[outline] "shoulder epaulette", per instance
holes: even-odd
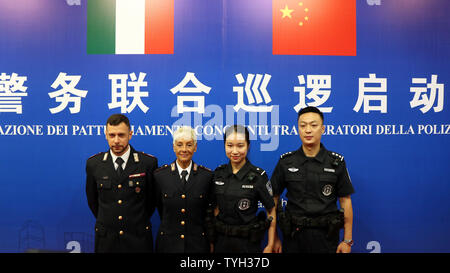
[[[223,169],[228,165],[226,164],[221,164],[223,165],[219,165],[215,170],[215,171]]]
[[[344,156],[341,155],[337,153],[330,151],[328,151],[329,155],[334,158],[339,160],[342,161],[344,160]]]
[[[281,159],[285,158],[294,154],[294,152],[292,151],[290,152],[285,153],[280,156]]]
[[[142,153],[142,154],[147,156],[150,157],[154,158],[156,157],[150,154],[148,154],[144,152],[139,152]]]
[[[212,170],[204,166],[200,165],[197,166],[199,167],[206,170],[211,171],[212,171]]]
[[[262,169],[258,167],[255,167],[255,171],[262,176],[263,175],[265,174],[265,170]]]
[[[170,166],[167,164],[164,165],[156,169],[154,172],[158,172],[162,170],[167,168],[168,167]]]
[[[103,152],[99,152],[99,153],[93,155],[88,158],[89,159],[90,159],[96,156],[101,154]]]

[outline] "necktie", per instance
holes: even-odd
[[[188,173],[186,170],[183,170],[181,173],[182,178],[181,179],[182,182],[186,183],[187,182],[186,177]]]
[[[120,157],[118,157],[115,161],[116,164],[117,162],[118,166],[116,170],[116,171],[119,177],[122,174],[123,170],[122,165],[124,162],[124,160]]]

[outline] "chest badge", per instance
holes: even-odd
[[[246,210],[250,208],[250,200],[245,198],[240,200],[239,199],[238,208],[242,211]]]
[[[300,170],[298,168],[292,167],[287,169],[289,170],[288,171],[292,172],[293,173],[297,172]]]
[[[322,194],[325,196],[330,196],[332,194],[333,190],[333,186],[329,184],[325,185],[322,189]]]

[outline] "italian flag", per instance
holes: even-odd
[[[174,0],[88,0],[87,33],[87,54],[173,54],[174,50]]]

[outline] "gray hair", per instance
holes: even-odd
[[[189,126],[181,126],[183,127],[179,127],[173,134],[173,144],[175,144],[176,140],[177,140],[181,138],[187,138],[187,139],[191,138],[194,142],[195,145],[197,142],[196,134],[194,129]]]

